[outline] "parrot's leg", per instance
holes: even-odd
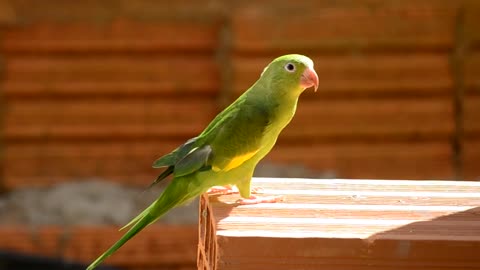
[[[271,196],[261,197],[252,195],[251,197],[247,199],[243,198],[240,199],[236,202],[242,205],[247,205],[263,203],[275,203],[279,202],[284,201],[284,197],[282,196]]]
[[[279,202],[284,200],[282,196],[267,196],[263,197],[252,195],[252,193],[262,193],[264,189],[260,188],[251,188],[251,179],[248,179],[248,180],[237,182],[236,185],[242,198],[237,201],[237,203],[244,205],[250,204],[267,203],[272,203]]]
[[[226,195],[239,193],[238,189],[230,185],[225,185],[227,186],[214,186],[207,190],[207,194],[210,195]]]

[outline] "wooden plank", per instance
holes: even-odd
[[[157,19],[163,19],[167,18],[172,19],[186,18],[201,21],[215,21],[220,16],[218,3],[213,3],[208,0],[186,0],[171,2],[162,2],[147,0],[139,0],[134,2],[128,1],[122,1],[120,5],[122,10],[126,17],[131,17],[144,20],[148,19],[152,20]]]
[[[480,194],[480,184],[472,182],[432,181],[423,182],[407,181],[352,180],[332,179],[321,179],[254,178],[253,185],[264,188],[264,195],[285,195],[285,201],[277,204],[237,205],[238,195],[202,197],[200,211],[198,264],[204,269],[256,269],[260,268],[285,269],[317,269],[321,267],[331,269],[395,269],[401,268],[416,269],[473,269],[480,266],[480,261],[474,249],[480,247],[478,205]],[[340,204],[324,199],[333,193],[344,194],[344,203]],[[382,204],[370,204],[370,197],[383,197],[386,201]],[[426,206],[423,202],[431,200],[441,201],[442,205]],[[418,200],[405,202],[404,198],[417,198]],[[314,196],[305,198],[306,194]],[[463,200],[460,204],[457,199]]]
[[[453,84],[450,70],[448,53],[423,53],[393,54],[384,53],[380,54],[329,55],[315,54],[309,54],[315,64],[315,69],[320,78],[319,92],[316,96],[331,95],[345,95],[349,97],[353,94],[358,95],[382,95],[391,94],[403,95],[408,93],[417,95],[428,94],[443,94],[451,92]],[[257,80],[262,70],[273,59],[270,57],[233,57],[233,89],[237,96]],[[315,96],[307,92],[311,98]]]
[[[77,22],[68,22],[63,23],[47,22],[40,22],[30,25],[19,26],[9,29],[4,33],[0,46],[1,50],[10,53],[85,53],[90,54],[104,52],[110,53],[115,52],[147,52],[170,51],[213,52],[217,42],[218,26],[213,20],[167,20],[162,22],[125,20],[117,20],[111,23],[99,23],[93,24],[85,21]]]
[[[29,182],[25,182],[19,183],[23,180],[37,178],[44,179],[52,183],[60,181],[72,181],[89,180],[99,178],[110,180],[122,180],[128,177],[131,185],[140,185],[145,184],[145,181],[137,180],[136,175],[141,176],[150,176],[147,183],[153,181],[154,177],[160,173],[162,169],[152,169],[151,165],[154,161],[148,156],[134,156],[118,158],[110,158],[106,157],[95,160],[91,160],[86,157],[40,157],[36,159],[27,159],[15,160],[23,163],[19,164],[13,163],[13,159],[9,159],[6,163],[10,165],[5,171],[5,181],[7,186],[12,187],[12,185],[27,187]],[[45,186],[46,182],[40,184],[40,182],[31,181],[31,186]],[[24,168],[27,163],[29,168]],[[49,176],[52,180],[47,180]],[[119,176],[126,176],[121,178]]]
[[[39,20],[56,21],[76,21],[82,19],[82,20],[99,22],[110,19],[113,14],[116,10],[114,3],[116,1],[90,2],[81,2],[77,3],[73,6],[69,6],[65,3],[61,1],[46,1],[41,3],[39,2],[30,2],[18,1],[12,0],[14,1],[9,1],[17,13],[18,23],[35,22]],[[44,12],[39,11],[43,8]],[[48,9],[48,13],[44,11]]]
[[[96,226],[63,228],[59,226],[46,226],[32,230],[24,226],[4,225],[0,227],[0,249],[36,255],[44,255],[87,264],[98,256],[123,234],[116,227],[106,226]],[[158,268],[169,267],[173,269],[194,269],[197,235],[196,227],[188,225],[152,225],[132,240],[108,260],[107,264],[129,269],[154,267]],[[161,238],[156,236],[166,234]],[[159,255],[158,250],[163,250]]]
[[[84,123],[131,123],[132,121],[149,124],[157,123],[174,120],[181,122],[190,120],[192,124],[196,122],[205,124],[212,119],[216,110],[214,99],[201,97],[180,99],[178,98],[141,98],[103,98],[81,99],[63,99],[59,100],[51,99],[32,99],[16,100],[7,104],[6,111],[6,120],[7,126],[12,126],[28,124],[33,125],[36,123],[42,125],[54,123],[60,125]]]
[[[464,36],[468,41],[470,46],[474,48],[478,48],[480,43],[480,35],[477,30],[480,23],[479,17],[480,13],[480,6],[477,1],[473,1],[463,1],[466,2],[464,5],[465,6],[464,11],[464,22],[462,26],[463,27],[462,31]],[[468,61],[469,56],[466,60]]]
[[[380,178],[391,179],[431,179],[452,179],[454,175],[451,163],[453,152],[448,140],[442,142],[420,141],[395,141],[357,142],[347,141],[343,142],[303,143],[292,145],[284,145],[281,137],[278,144],[267,157],[268,160],[282,164],[300,164],[319,171],[332,173],[338,177],[353,178],[369,178],[376,179]]]
[[[131,172],[127,174],[114,173],[108,174],[100,174],[97,172],[89,174],[83,171],[83,172],[74,174],[50,175],[43,174],[43,175],[34,174],[26,176],[14,176],[6,175],[4,178],[4,186],[6,191],[10,191],[18,189],[22,189],[35,187],[40,188],[47,188],[52,186],[74,181],[86,181],[99,180],[127,186],[139,187],[144,188],[148,187],[159,174],[160,170],[155,173],[135,172]],[[122,166],[128,166],[128,163],[123,163]]]
[[[217,80],[217,66],[210,56],[206,55],[202,56],[193,56],[189,57],[181,56],[164,57],[147,55],[141,56],[114,56],[82,55],[81,57],[56,55],[38,56],[6,56],[5,63],[4,77],[6,81],[35,82],[45,84],[49,82],[106,82],[110,81],[125,82],[155,82],[164,80],[176,82],[180,86],[193,84],[184,82],[186,78],[193,81],[199,78],[200,84]]]
[[[464,175],[465,179],[472,180],[476,180],[476,181],[480,180],[480,169],[479,165],[480,155],[480,137],[477,136],[473,138],[468,138],[463,141],[463,161]]]
[[[194,20],[208,20],[215,15],[216,6],[207,0],[186,0],[171,2],[161,2],[146,0],[140,0],[133,2],[125,1],[109,0],[97,2],[84,1],[72,4],[56,0],[51,0],[44,3],[12,0],[12,4],[17,12],[22,21],[33,22],[37,23],[42,22],[84,22],[103,23],[120,18],[130,19],[140,21],[148,21],[147,22],[164,19],[173,19],[186,18]],[[43,10],[48,10],[48,12],[42,11]]]
[[[301,100],[291,126],[287,127],[282,135],[282,140],[299,140],[320,141],[328,139],[335,140],[357,140],[363,138],[386,140],[397,138],[418,139],[424,138],[431,139],[438,138],[447,139],[451,137],[454,130],[453,105],[450,99],[444,98],[420,99],[416,98],[400,99],[384,98],[386,99],[337,99]],[[437,119],[442,119],[441,123]]]
[[[8,103],[5,119],[5,137],[7,141],[24,139],[47,138],[80,138],[87,139],[112,137],[119,138],[152,137],[162,138],[167,137],[192,137],[205,128],[217,111],[213,99],[182,100],[164,98],[162,99],[96,99],[62,100],[58,101],[49,99],[43,100],[35,99]]]
[[[15,158],[36,158],[44,156],[47,157],[83,157],[91,159],[106,157],[137,157],[146,154],[154,157],[171,151],[187,140],[189,138],[178,138],[171,140],[159,140],[155,139],[151,140],[126,141],[120,140],[98,141],[99,140],[87,141],[76,141],[72,142],[64,141],[44,141],[42,142],[32,141],[13,143],[8,144],[5,149],[6,157]]]
[[[475,50],[471,52],[469,56],[465,58],[464,77],[465,82],[467,89],[467,93],[478,94],[479,92],[478,90],[480,86],[480,51],[476,50]]]
[[[175,140],[173,141],[151,141],[125,142],[119,141],[107,142],[99,141],[81,142],[77,141],[71,142],[49,142],[43,143],[33,142],[11,143],[6,145],[4,162],[5,168],[3,175],[3,185],[8,190],[36,186],[45,187],[68,181],[81,181],[95,179],[102,179],[135,186],[147,186],[161,170],[151,168],[152,162],[162,155],[171,151],[181,144],[185,140]]]
[[[206,77],[198,78],[194,81],[188,80],[178,81],[180,80],[163,80],[123,81],[112,80],[110,81],[86,80],[78,81],[74,79],[66,81],[62,81],[44,82],[11,80],[2,82],[5,97],[10,99],[15,98],[49,97],[53,98],[62,97],[88,97],[92,98],[105,96],[112,97],[147,97],[170,96],[195,96],[210,97],[218,95],[219,83]]]
[[[277,4],[263,5],[249,5],[236,9],[232,18],[232,28],[234,33],[233,46],[235,51],[240,53],[259,52],[269,53],[290,50],[318,50],[327,49],[334,50],[381,49],[419,50],[424,49],[437,49],[446,50],[453,46],[453,33],[456,10],[455,6],[430,1],[426,3],[391,1],[375,1],[375,4],[354,5],[350,3],[346,5],[325,4],[305,5]],[[289,19],[285,20],[286,15]]]
[[[217,112],[216,107],[211,99],[197,100],[157,99],[123,100],[107,99],[105,100],[64,100],[60,102],[48,100],[32,100],[13,102],[7,105],[6,122],[6,139],[49,136],[58,137],[103,137],[115,134],[128,137],[155,136],[163,137],[178,134],[194,135],[205,127]],[[290,139],[306,138],[316,140],[332,138],[378,137],[447,138],[453,133],[453,119],[452,104],[449,99],[433,99],[333,100],[302,101],[290,128],[286,128],[283,138]],[[444,119],[440,124],[437,119]]]
[[[0,25],[4,26],[12,24],[16,22],[18,18],[14,9],[9,1],[0,1]]]
[[[4,176],[5,184],[9,189],[30,186],[49,186],[55,183],[82,179],[101,178],[130,185],[145,185],[151,182],[159,171],[150,168],[151,163],[157,158],[179,146],[185,140],[180,139],[173,141],[134,141],[130,142],[114,141],[106,142],[102,141],[70,142],[22,142],[8,144],[5,150],[5,171]],[[448,141],[438,142],[419,141],[415,142],[331,142],[296,144],[285,144],[280,137],[279,143],[266,158],[270,161],[285,166],[293,164],[301,164],[319,172],[329,172],[339,177],[364,178],[381,178],[394,179],[400,176],[406,179],[450,179],[454,176],[451,162],[452,156],[452,149]],[[473,166],[476,159],[471,159]]]
[[[480,94],[478,95],[469,95],[465,96],[464,101],[463,125],[464,127],[465,136],[470,137],[474,137],[479,138],[480,134]]]
[[[5,127],[5,136],[7,141],[18,140],[53,139],[54,140],[58,139],[79,140],[90,140],[95,139],[99,140],[108,139],[131,139],[154,138],[165,139],[177,137],[194,137],[206,126],[200,123],[190,124],[175,122],[164,123],[160,126],[156,125],[134,124],[127,125],[119,124],[84,124],[64,126],[57,126],[53,125],[47,126],[27,126]]]
[[[458,3],[453,3],[449,1],[427,0],[420,2],[413,0],[407,0],[403,1],[397,0],[388,1],[386,2],[382,0],[365,0],[361,2],[354,0],[339,0],[331,2],[320,2],[313,0],[308,0],[296,3],[293,3],[288,0],[260,0],[255,3],[247,2],[241,2],[235,3],[234,7],[245,9],[252,9],[256,6],[260,8],[266,8],[270,6],[275,9],[278,7],[279,11],[286,12],[289,10],[296,11],[307,9],[336,8],[349,8],[354,9],[360,7],[366,7],[374,9],[388,9],[404,8],[412,12],[410,13],[405,12],[405,15],[409,15],[413,17],[425,15],[434,8],[458,8]],[[468,4],[468,7],[474,8],[476,1],[465,0],[460,3]],[[349,15],[350,9],[341,14],[345,16]],[[272,3],[276,3],[278,6],[272,6]]]

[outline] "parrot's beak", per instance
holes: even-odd
[[[301,86],[306,89],[307,88],[314,86],[315,93],[317,91],[319,83],[319,79],[318,76],[313,68],[306,68],[303,73],[301,77],[300,82]]]

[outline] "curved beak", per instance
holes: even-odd
[[[313,68],[306,68],[301,76],[300,83],[301,86],[306,89],[307,88],[314,86],[315,93],[317,91],[319,83],[319,80],[318,76]]]

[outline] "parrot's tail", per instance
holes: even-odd
[[[202,192],[192,192],[186,193],[184,192],[178,193],[179,189],[177,185],[171,183],[158,199],[121,229],[122,230],[130,226],[132,226],[120,239],[105,252],[87,267],[87,270],[91,270],[95,268],[107,258],[125,244],[129,240],[147,226],[155,221],[171,209],[199,195]]]

